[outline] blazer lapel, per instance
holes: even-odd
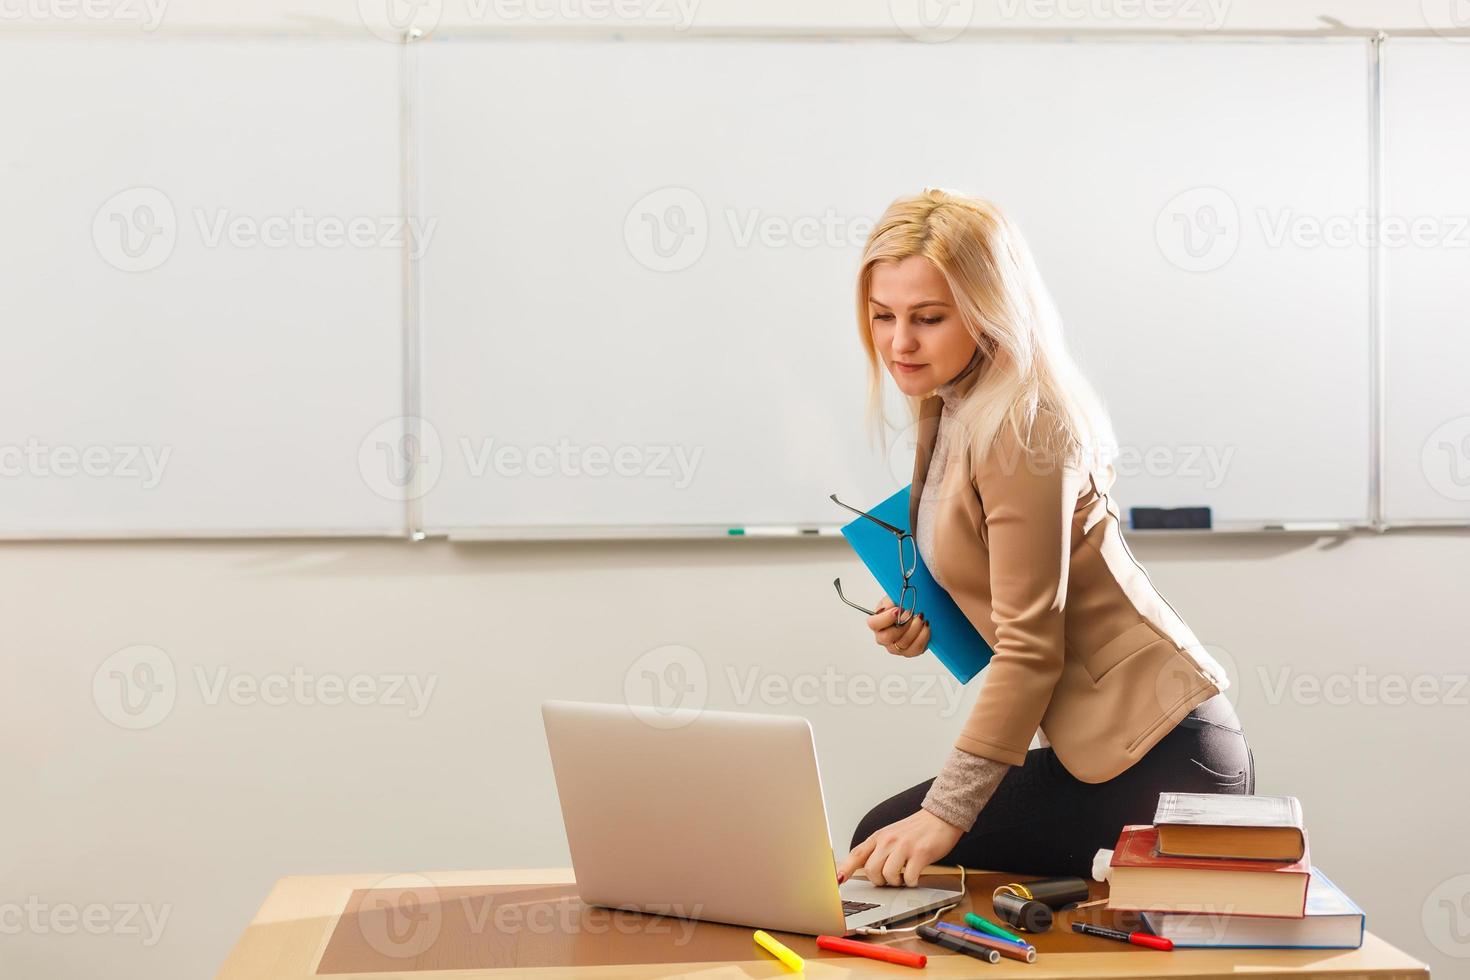
[[[909,503],[909,532],[914,533],[916,529],[918,503],[921,495],[936,441],[939,417],[943,407],[943,400],[936,395],[921,401],[919,418],[916,424],[916,442],[913,475]]]

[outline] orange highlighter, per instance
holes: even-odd
[[[927,956],[923,954],[836,937],[823,935],[817,937],[816,944],[819,949],[859,956],[894,964],[910,967],[921,968],[926,966]]]

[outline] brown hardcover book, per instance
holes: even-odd
[[[1112,858],[1109,876],[1110,894],[1107,908],[1142,911],[1178,912],[1303,918],[1311,867],[1305,856],[1296,862],[1164,856],[1158,853],[1156,828],[1146,825],[1131,825],[1124,828]]]
[[[1182,793],[1166,792],[1160,794],[1154,822],[1158,832],[1160,854],[1172,856],[1297,861],[1307,853],[1302,807],[1296,797]]]

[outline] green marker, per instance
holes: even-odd
[[[1025,945],[1030,945],[1025,939],[1008,931],[984,918],[972,912],[965,915],[966,922],[972,927],[995,936]]]

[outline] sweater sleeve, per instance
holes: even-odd
[[[1011,766],[971,754],[958,749],[952,749],[941,771],[932,784],[921,805],[927,811],[963,831],[969,831]]]
[[[1022,763],[1062,671],[1065,657],[1064,620],[1075,508],[1086,481],[1086,472],[1052,448],[1024,451],[1014,433],[1004,426],[990,452],[974,463],[973,474],[982,502],[990,565],[991,614],[996,640],[978,697],[955,745],[961,750],[1014,766]],[[1039,415],[1034,441],[1041,446],[1055,446],[1058,432],[1052,416]]]

